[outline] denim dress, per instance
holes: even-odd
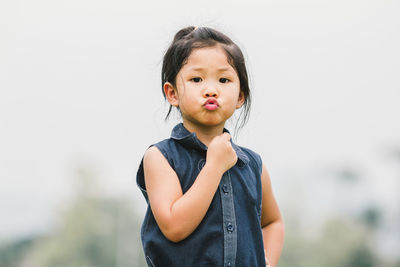
[[[149,205],[141,229],[141,238],[147,263],[150,267],[213,266],[223,266],[252,267],[265,266],[265,260],[261,224],[261,183],[262,161],[258,154],[248,149],[231,143],[238,157],[237,164],[223,174],[221,181],[208,210],[202,221],[193,233],[180,242],[175,243],[170,241],[163,235],[156,222]],[[195,133],[191,133],[180,123],[174,127],[170,138],[154,144],[164,156],[177,175],[184,193],[191,187],[206,161],[207,147],[197,137]],[[143,159],[137,173],[137,183],[147,202],[149,204],[144,178]],[[225,128],[223,132],[228,132]]]

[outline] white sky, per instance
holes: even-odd
[[[45,228],[54,208],[71,193],[73,183],[71,178],[75,164],[82,162],[97,167],[104,187],[113,193],[132,194],[140,207],[145,204],[135,185],[134,176],[141,157],[148,145],[169,136],[174,121],[166,124],[163,120],[167,110],[161,95],[160,74],[162,56],[176,31],[187,25],[211,26],[224,32],[240,45],[246,55],[254,99],[250,121],[239,136],[238,143],[260,152],[269,170],[279,198],[289,183],[301,184],[303,175],[327,167],[344,164],[356,166],[369,174],[371,186],[382,192],[389,190],[388,202],[396,196],[394,180],[386,179],[389,173],[384,162],[386,150],[400,145],[400,83],[399,79],[400,67],[400,2],[396,0],[338,1],[206,1],[106,1],[102,0],[34,1],[1,1],[0,8],[0,237]]]

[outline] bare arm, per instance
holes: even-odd
[[[263,167],[261,179],[262,181],[262,213],[261,220],[263,236],[264,248],[271,267],[275,267],[277,264],[283,247],[284,233],[284,226],[282,217],[272,191],[272,188],[270,178],[268,172],[264,165]]]
[[[179,242],[191,234],[197,227],[204,217],[211,203],[220,182],[223,173],[234,165],[237,160],[237,156],[230,143],[230,135],[225,133],[214,138],[210,144],[207,153],[206,163],[193,184],[188,191],[183,194],[179,180],[175,172],[161,153],[156,147],[152,147],[146,151],[144,158],[144,170],[146,187],[151,208],[158,225],[166,238],[174,242]]]

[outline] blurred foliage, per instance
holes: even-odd
[[[380,222],[382,214],[381,210],[379,208],[375,207],[368,207],[363,211],[361,215],[361,219],[364,223],[366,225],[372,229],[375,229],[379,227]]]
[[[61,216],[62,220],[61,225],[57,228],[48,236],[39,240],[28,256],[27,262],[34,266],[47,267],[97,266],[112,267],[145,266],[142,264],[137,264],[142,257],[141,252],[141,246],[138,242],[138,234],[136,229],[140,227],[135,219],[131,210],[126,201],[110,199],[102,199],[91,197],[81,197]]]
[[[76,188],[76,194],[71,202],[57,214],[57,223],[48,232],[45,236],[32,237],[0,244],[0,267],[142,267],[146,266],[140,241],[140,225],[143,217],[136,215],[131,199],[111,197],[105,197],[96,186],[94,182],[95,175],[89,170],[82,168],[77,171],[78,182]],[[374,248],[374,233],[379,230],[381,219],[383,213],[378,206],[371,205],[352,217],[335,215],[325,220],[316,229],[308,229],[303,223],[302,213],[293,213],[286,222],[286,234],[284,248],[279,265],[281,267],[400,267],[400,262],[389,262],[378,255]]]
[[[16,264],[22,261],[24,256],[27,252],[32,246],[35,239],[34,237],[26,239],[22,239],[12,242],[6,242],[1,245],[0,246],[0,266],[3,267],[13,267],[18,265]]]
[[[97,190],[90,172],[81,169],[78,173],[80,182],[77,188],[77,194],[68,206],[63,209],[57,216],[58,222],[54,228],[49,230],[47,235],[39,237],[7,243],[0,247],[0,267],[131,267],[141,267],[146,266],[140,241],[140,219],[136,215],[131,201],[123,198],[108,198],[101,195]]]
[[[332,218],[325,223],[316,238],[312,238],[302,235],[300,229],[295,229],[298,227],[287,227],[285,245],[279,266],[284,267],[294,266],[303,267],[339,267],[366,267],[379,266],[376,257],[372,252],[368,244],[366,228],[355,225],[343,220],[336,218]]]

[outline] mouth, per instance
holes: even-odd
[[[215,98],[211,98],[207,100],[204,105],[205,109],[210,110],[216,110],[219,106],[219,105],[216,99]]]

